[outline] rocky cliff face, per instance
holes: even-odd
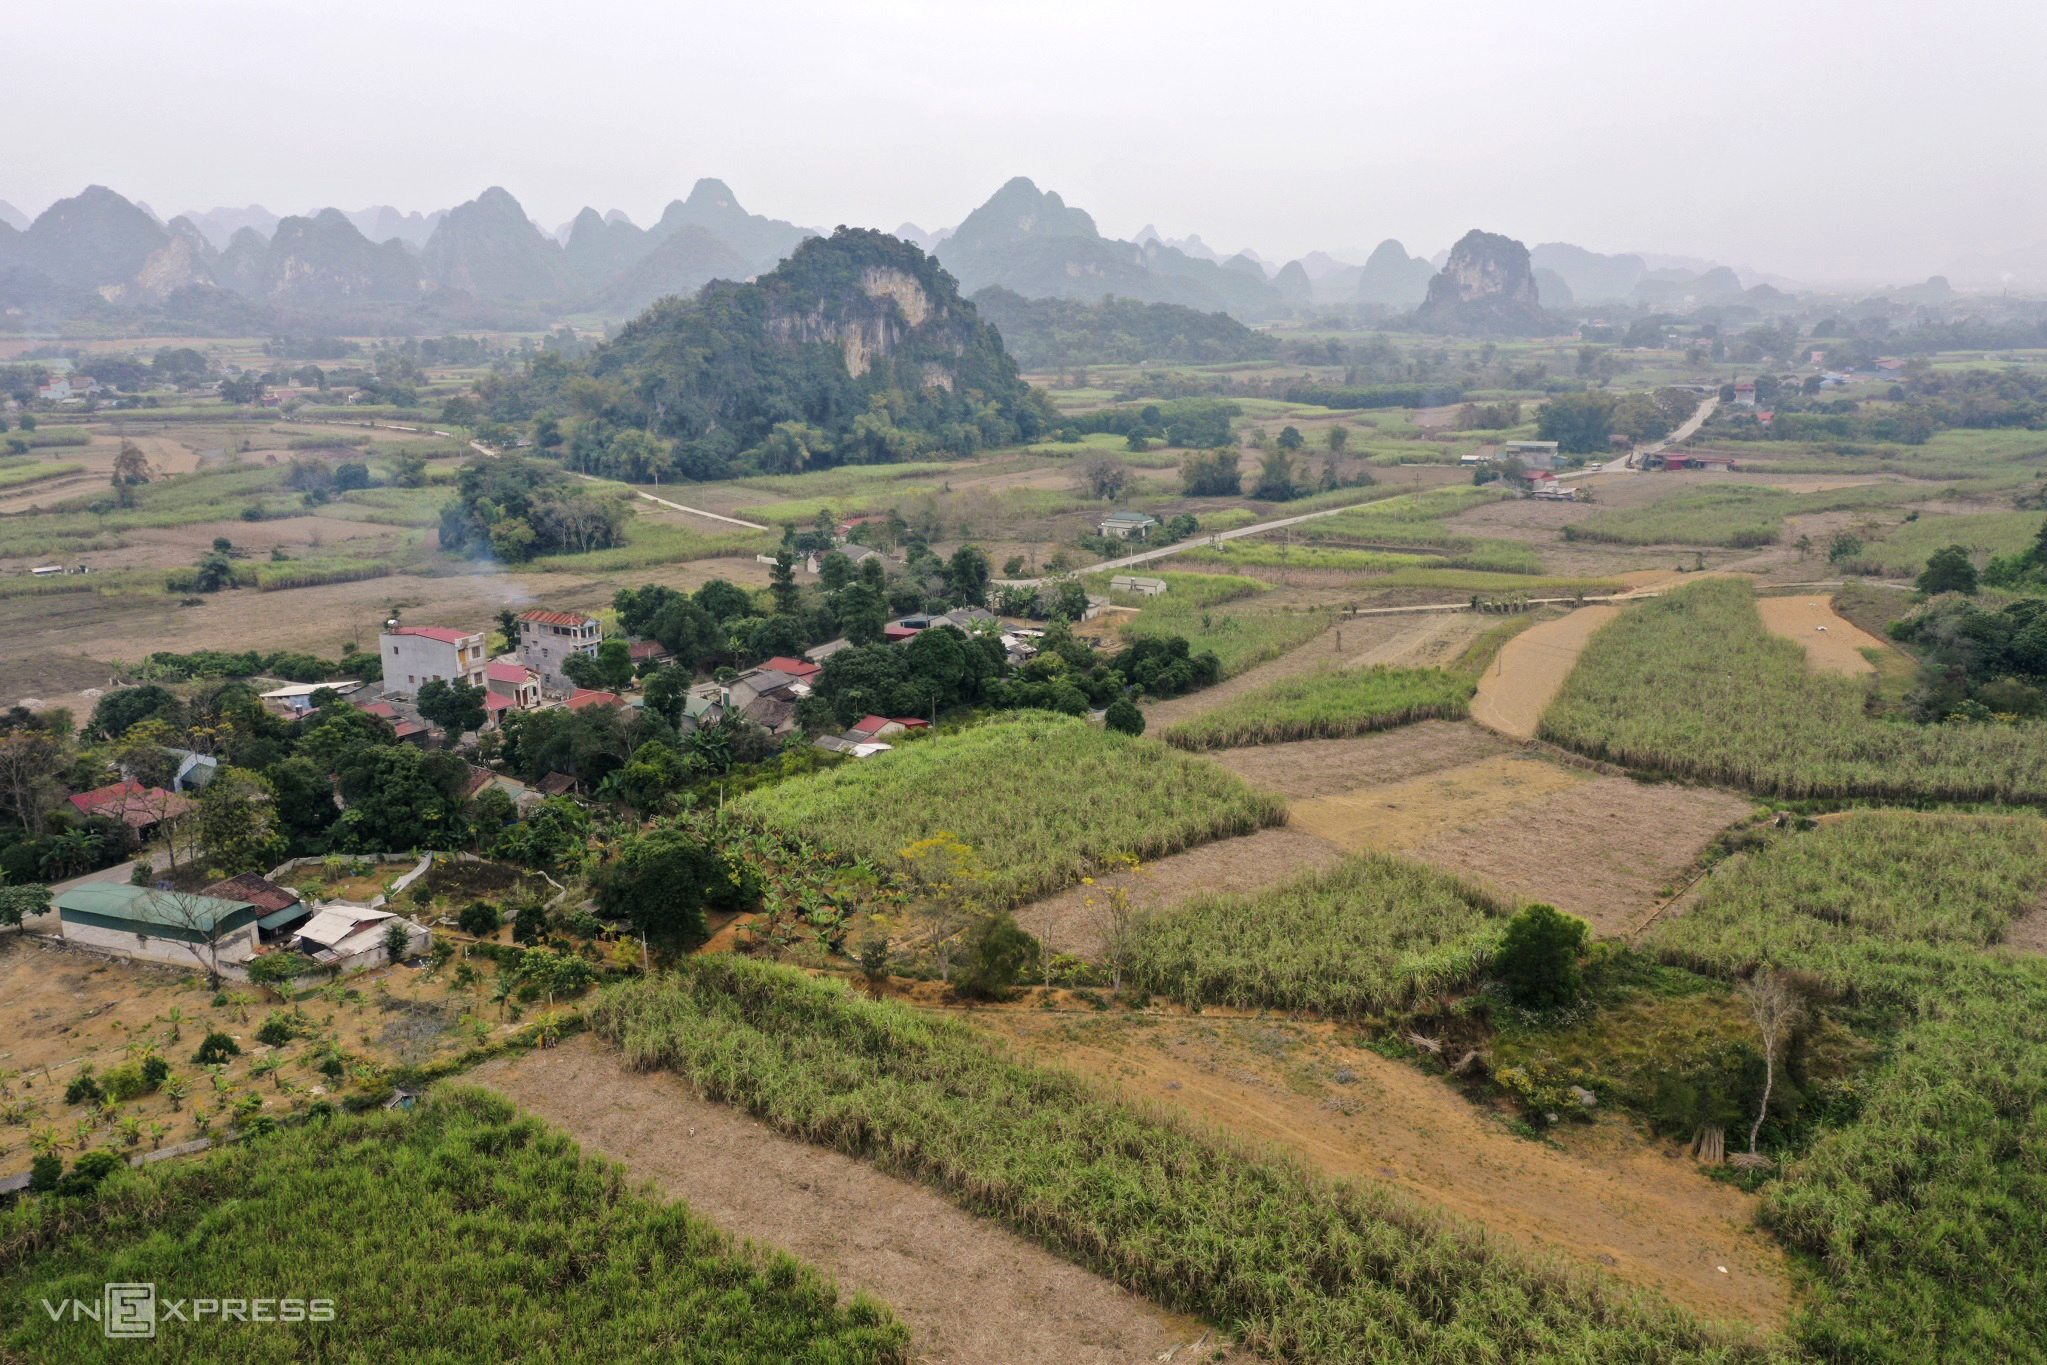
[[[398,240],[373,245],[341,211],[329,208],[310,218],[286,217],[278,224],[250,291],[282,304],[312,306],[370,301],[403,301],[417,298],[426,286],[418,264]]]
[[[1535,335],[1550,331],[1552,324],[1544,314],[1528,250],[1522,243],[1498,234],[1473,229],[1457,242],[1440,272],[1430,282],[1427,294],[1414,319],[1420,330],[1458,334]]]

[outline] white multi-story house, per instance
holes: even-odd
[[[562,673],[563,661],[574,654],[595,656],[602,638],[601,626],[597,618],[581,613],[535,609],[524,613],[518,619],[520,661],[539,675],[542,686],[551,692],[566,693],[575,690],[575,684]]]
[[[379,635],[384,674],[384,695],[416,696],[420,685],[432,680],[457,681],[483,687],[487,660],[485,634],[441,627],[399,627]]]

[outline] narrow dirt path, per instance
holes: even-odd
[[[1100,1077],[1133,1099],[1162,1103],[1246,1138],[1298,1155],[1331,1175],[1393,1185],[1537,1249],[1558,1251],[1709,1317],[1766,1329],[1782,1325],[1792,1301],[1789,1272],[1783,1252],[1753,1226],[1753,1197],[1711,1180],[1670,1146],[1645,1139],[1618,1119],[1561,1128],[1562,1148],[1518,1138],[1439,1079],[1342,1041],[1334,1025],[1263,1019],[1123,1017],[1071,1020],[1018,1010],[973,1012],[969,1020],[1045,1059]]]
[[[1507,642],[1495,663],[1481,678],[1469,712],[1473,721],[1514,739],[1533,740],[1542,714],[1560,688],[1592,634],[1620,613],[1617,607],[1602,605],[1583,607],[1558,620],[1533,626]]]
[[[732,1109],[700,1099],[672,1075],[630,1073],[614,1050],[587,1035],[520,1058],[494,1060],[467,1075],[574,1137],[583,1148],[621,1162],[630,1173],[735,1235],[788,1251],[833,1277],[844,1292],[863,1290],[882,1300],[912,1331],[912,1358],[920,1362],[1017,1362],[1026,1365],[1103,1365],[1153,1361],[1204,1336],[1204,1325],[1172,1314],[1021,1239],[995,1223],[971,1216],[923,1186],[885,1175],[863,1162],[786,1138]]]

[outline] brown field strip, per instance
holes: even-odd
[[[1784,1253],[1752,1226],[1752,1197],[1709,1179],[1673,1147],[1644,1138],[1619,1119],[1561,1128],[1562,1149],[1517,1137],[1446,1084],[1407,1065],[1343,1043],[1335,1026],[1241,1018],[1062,1017],[1023,1009],[974,1012],[969,1019],[1038,1056],[1104,1079],[1130,1099],[1160,1103],[1307,1161],[1333,1176],[1390,1184],[1539,1250],[1557,1251],[1709,1317],[1768,1329],[1782,1325],[1792,1301]]]
[[[487,1063],[468,1076],[571,1135],[584,1149],[621,1162],[628,1173],[736,1235],[790,1252],[832,1277],[844,1292],[863,1290],[882,1300],[912,1331],[911,1357],[920,1362],[1040,1362],[1044,1365],[1151,1361],[1198,1340],[1206,1330],[959,1208],[924,1186],[888,1176],[865,1163],[787,1138],[733,1109],[698,1098],[675,1076],[628,1072],[615,1051],[587,1035],[551,1049]]]
[[[1533,626],[1507,642],[1495,663],[1481,678],[1471,706],[1471,719],[1512,739],[1533,739],[1542,713],[1554,698],[1592,634],[1619,614],[1620,608],[1598,605],[1579,608],[1561,619]]]
[[[1290,808],[1289,826],[1317,835],[1349,851],[1385,851],[1412,848],[1444,830],[1564,792],[1587,781],[1588,774],[1519,755],[1501,755],[1405,781],[1300,801]]]
[[[1814,671],[1856,676],[1874,675],[1877,666],[1861,652],[1866,647],[1888,652],[1892,646],[1835,613],[1829,598],[1802,595],[1757,598],[1757,606],[1763,622],[1772,633],[1799,643],[1806,653],[1808,667]]]

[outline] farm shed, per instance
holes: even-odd
[[[387,959],[383,938],[391,922],[402,924],[408,932],[407,956],[425,951],[432,939],[427,930],[391,912],[345,902],[328,902],[297,933],[298,948],[319,965],[341,971],[383,965]]]
[[[1097,525],[1101,536],[1126,539],[1131,538],[1147,538],[1150,531],[1161,523],[1156,518],[1146,513],[1130,511],[1121,511],[1110,514]]]
[[[209,953],[221,966],[245,960],[254,953],[258,940],[259,907],[245,900],[186,893],[119,883],[88,883],[65,890],[55,897],[63,938],[83,946],[138,959],[201,966]]]
[[[260,916],[257,922],[260,938],[266,942],[283,934],[295,927],[310,915],[312,908],[305,905],[297,892],[253,873],[247,873],[204,887],[201,894],[223,900],[245,902],[256,907]]]
[[[1123,592],[1146,596],[1156,596],[1164,594],[1168,588],[1167,582],[1159,578],[1124,574],[1111,577],[1110,586],[1111,592]]]

